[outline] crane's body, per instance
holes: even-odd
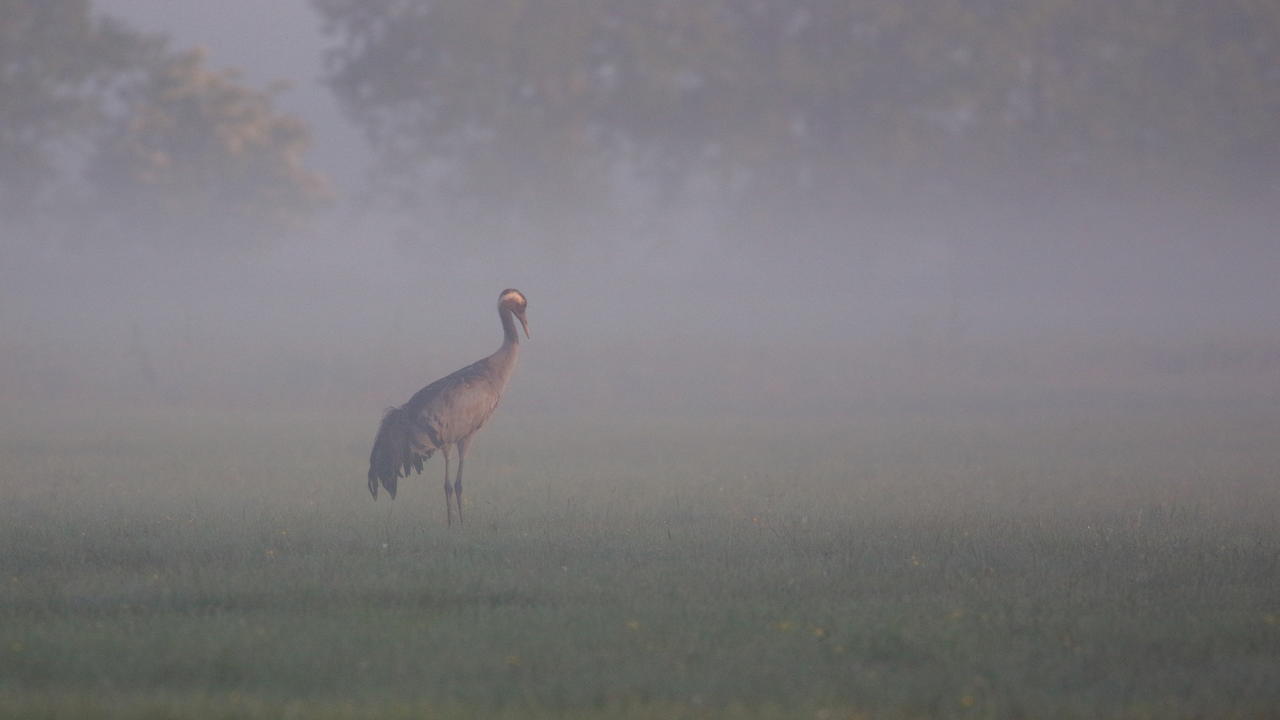
[[[394,500],[399,478],[408,476],[412,470],[422,473],[423,463],[439,450],[445,458],[445,490],[448,522],[452,525],[455,496],[458,519],[462,520],[462,469],[469,441],[489,418],[497,407],[516,364],[519,350],[519,339],[515,324],[517,318],[528,336],[526,315],[527,301],[520,291],[509,289],[500,294],[498,306],[504,337],[501,347],[489,356],[431,383],[414,394],[406,404],[386,411],[371,451],[368,484],[371,494],[377,499],[379,483]],[[458,449],[458,469],[454,482],[450,484],[449,461],[453,447]]]

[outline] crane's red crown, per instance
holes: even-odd
[[[500,294],[499,305],[508,307],[513,310],[524,310],[527,306],[527,300],[523,294],[518,290],[509,288],[505,290]]]
[[[527,301],[523,294],[517,290],[509,288],[503,291],[500,295],[498,306],[500,311],[506,311],[512,313],[519,321],[524,330],[526,337],[530,337],[526,315]]]

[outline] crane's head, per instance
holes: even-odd
[[[527,300],[523,294],[519,290],[509,288],[503,291],[500,295],[498,306],[500,310],[506,310],[512,312],[520,322],[524,330],[526,337],[530,337],[526,318]]]

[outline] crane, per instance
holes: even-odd
[[[527,338],[529,334],[526,316],[527,300],[519,290],[506,289],[499,295],[498,310],[504,336],[503,344],[493,354],[431,383],[414,394],[408,402],[385,412],[373,444],[368,475],[368,488],[376,501],[379,483],[395,499],[398,478],[408,476],[412,470],[422,473],[423,463],[439,449],[445,460],[445,489],[448,525],[452,526],[455,497],[459,524],[462,524],[462,475],[464,460],[470,441],[494,412],[516,364],[519,346],[519,336],[514,322],[518,319]],[[458,452],[457,474],[450,485],[449,466],[451,450],[455,445]]]

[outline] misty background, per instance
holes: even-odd
[[[926,407],[935,409],[1246,405],[1273,412],[1280,397],[1280,6],[1243,0],[1221,2],[933,0],[908,7],[896,2],[689,3],[582,0],[552,4],[325,0],[202,4],[146,0],[0,1],[0,396],[11,419],[32,408],[210,407],[230,411],[338,411],[376,418],[425,383],[492,351],[501,340],[494,303],[505,286],[526,292],[532,333],[503,414],[747,414],[769,419]]]

